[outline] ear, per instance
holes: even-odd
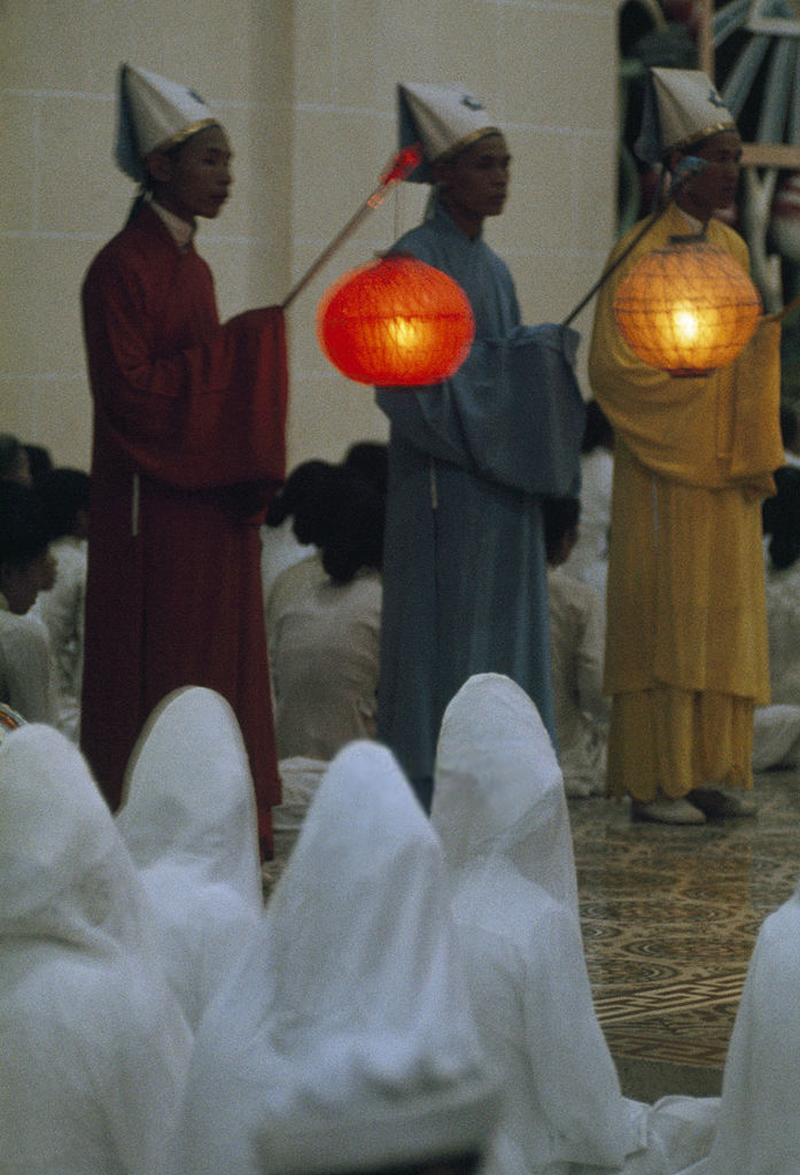
[[[172,163],[170,159],[166,154],[158,152],[152,152],[145,160],[145,166],[148,172],[154,181],[162,184],[169,183],[172,177]]]

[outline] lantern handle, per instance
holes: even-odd
[[[609,265],[602,271],[599,277],[581,300],[562,322],[563,327],[568,326],[619,267],[644,237],[652,230],[665,214],[670,205],[669,201],[648,221],[644,225],[621,254]]]
[[[686,156],[675,169],[667,196],[659,211],[646,223],[613,264],[606,268],[584,297],[563,322],[561,326],[568,326],[618,268],[645,235],[647,235],[665,214],[675,199],[677,193],[691,177],[701,174],[708,166],[708,162],[696,156]]]
[[[399,182],[406,179],[423,159],[423,148],[417,143],[403,149],[392,158],[380,178],[378,186],[316,259],[294,286],[284,300],[281,307],[284,311],[332,256],[358,227],[368,214],[382,204],[390,187]]]

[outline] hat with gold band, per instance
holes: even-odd
[[[645,161],[655,163],[670,151],[683,149],[724,131],[736,130],[735,119],[704,71],[655,67],[650,70],[650,77],[645,100],[641,131],[636,143],[636,153]]]
[[[143,160],[155,150],[167,150],[208,126],[219,125],[219,121],[202,98],[186,86],[172,82],[156,74],[124,63],[119,72],[117,131],[114,156],[122,171],[137,182],[144,178]]]
[[[402,84],[398,84],[399,133],[401,149],[421,141],[425,154],[422,162],[407,178],[413,182],[430,183],[432,179],[431,164],[454,155],[486,135],[502,133],[482,102],[474,97],[464,87],[427,84]]]

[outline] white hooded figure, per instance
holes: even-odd
[[[484,1175],[598,1175],[598,1168],[624,1171],[626,1175],[670,1175],[708,1153],[719,1099],[666,1097],[652,1107],[623,1098],[613,1061],[595,1014],[581,938],[572,840],[562,776],[550,739],[533,702],[518,685],[503,675],[488,673],[471,677],[448,705],[439,735],[431,822],[441,838],[449,871],[452,906],[481,1043],[505,1083],[506,1109]]]
[[[708,1158],[690,1168],[691,1175],[795,1175],[800,1171],[800,890],[765,920],[757,937],[726,1058],[718,1129]]]
[[[192,686],[169,695],[153,713],[129,761],[117,827],[130,852],[155,911],[155,930],[165,971],[193,1029],[198,1024],[204,1008],[222,982],[239,953],[248,945],[264,915],[255,800],[249,764],[237,720],[227,701],[210,689]]]
[[[496,1085],[487,1078],[454,945],[440,844],[390,752],[373,742],[354,742],[335,756],[311,805],[296,847],[269,903],[260,937],[232,980],[210,1006],[198,1032],[178,1137],[174,1171],[203,1175],[311,1175],[382,1171],[436,1159],[442,1161],[482,1150],[497,1115]]]
[[[10,733],[0,746],[0,1170],[9,1175],[158,1175],[165,1169],[165,1157],[189,1060],[191,1033],[153,953],[147,930],[150,915],[146,897],[108,809],[77,749],[53,728],[30,724]]]
[[[460,936],[475,1017],[486,1053],[504,1075],[508,1107],[486,1171],[492,1175],[565,1175],[592,1166],[618,1169],[628,1155],[646,1146],[646,1109],[622,1098],[615,1068],[594,1011],[579,927],[572,842],[561,773],[548,735],[532,700],[505,675],[483,674],[470,678],[447,707],[441,727],[435,769],[432,822],[443,843],[451,878],[452,908]]]

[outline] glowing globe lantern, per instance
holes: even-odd
[[[625,340],[639,357],[652,366],[679,376],[696,376],[706,374],[732,363],[753,335],[762,312],[760,297],[751,280],[731,256],[700,238],[676,238],[667,246],[644,255],[619,282],[614,301],[614,315]]]
[[[465,360],[474,336],[474,319],[469,301],[460,286],[450,277],[434,267],[405,255],[386,256],[347,273],[326,292],[317,309],[317,336],[322,351],[341,373],[359,383],[383,386],[416,386],[434,384],[452,375]]]

